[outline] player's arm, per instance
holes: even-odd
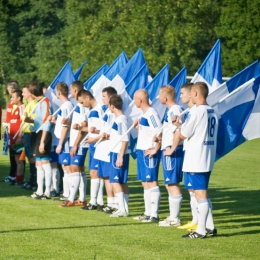
[[[44,142],[47,136],[47,134],[48,132],[43,130],[42,133],[42,134],[39,147],[39,151],[40,153],[44,153],[45,151],[44,146]]]
[[[66,138],[67,134],[69,130],[69,127],[65,125],[62,126],[61,135],[59,141],[59,142],[56,149],[56,153],[59,153],[57,154],[61,153],[63,144]]]
[[[123,165],[123,157],[127,148],[128,144],[128,141],[122,141],[122,143],[120,151],[117,158],[116,165],[118,168],[122,167]]]
[[[169,156],[172,155],[178,146],[181,140],[181,135],[179,129],[175,129],[177,130],[173,133],[174,137],[173,135],[173,140],[171,150],[170,148],[166,148],[164,154],[165,156]]]

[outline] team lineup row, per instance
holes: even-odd
[[[102,101],[107,108],[105,110],[96,100],[90,91],[84,89],[81,81],[75,81],[69,87],[63,82],[58,83],[56,87],[56,96],[60,101],[61,105],[57,111],[53,113],[50,100],[43,95],[42,87],[35,81],[23,87],[23,91],[10,89],[12,97],[8,107],[6,121],[8,125],[10,144],[10,153],[17,161],[16,182],[23,180],[23,166],[19,162],[20,150],[16,148],[23,142],[26,155],[30,164],[31,182],[30,187],[37,178],[37,190],[30,196],[35,199],[50,199],[53,191],[59,194],[59,172],[57,168],[57,162],[61,164],[64,172],[63,183],[63,194],[59,199],[64,200],[60,207],[82,206],[83,211],[97,209],[110,213],[110,217],[129,217],[128,203],[129,193],[127,182],[130,153],[134,151],[136,155],[137,167],[137,179],[141,181],[144,191],[144,213],[134,218],[143,222],[158,222],[160,226],[174,226],[191,231],[183,238],[201,238],[216,235],[216,229],[213,222],[212,205],[207,195],[207,189],[216,154],[216,143],[218,119],[214,111],[206,102],[208,91],[207,85],[201,82],[184,84],[181,89],[181,102],[188,105],[189,109],[183,112],[183,108],[175,102],[175,91],[173,87],[167,85],[160,88],[159,95],[159,101],[168,108],[162,123],[154,108],[150,106],[148,93],[142,89],[135,92],[134,97],[135,106],[143,113],[132,122],[124,113],[122,100],[113,87],[108,87],[102,90]],[[158,175],[160,160],[162,164],[164,180],[168,193],[170,215],[164,221],[159,221],[160,189],[158,185]],[[179,184],[182,180],[184,172],[184,186],[189,190],[192,215],[192,221],[185,225],[181,226],[180,215],[182,196]],[[84,166],[87,150],[89,154],[88,168],[90,177],[90,199],[88,204],[86,198],[86,188],[87,182]],[[103,187],[105,183],[107,198],[107,207],[103,201]],[[131,125],[135,128],[135,134],[131,135],[128,130]],[[72,98],[78,102],[74,106],[68,97],[69,93]],[[27,99],[28,103],[25,108],[21,97]],[[78,191],[79,199],[75,199]],[[137,137],[135,142],[133,136]]]

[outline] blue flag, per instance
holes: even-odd
[[[110,80],[113,80],[116,75],[124,68],[128,61],[128,59],[125,53],[126,52],[122,52],[110,66],[107,71],[106,71],[104,75]]]
[[[105,73],[105,72],[108,68],[108,66],[106,63],[96,71],[87,81],[83,84],[85,89],[87,90],[91,90],[90,89],[100,77],[101,75]]]
[[[204,82],[208,85],[209,89],[209,93],[210,92],[217,87],[222,83],[222,74],[221,59],[220,40],[217,40],[217,41],[204,61],[192,79],[191,82],[195,83],[198,82]]]
[[[83,68],[87,62],[88,61],[84,61],[82,64],[77,70],[74,74],[74,76],[75,80],[79,80],[80,79],[80,75]]]

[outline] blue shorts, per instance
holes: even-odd
[[[211,173],[211,170],[210,172],[196,173],[192,173],[186,172],[184,173],[185,179],[184,184],[186,188],[186,189],[201,190],[206,190],[208,189],[208,185]]]
[[[71,156],[70,158],[69,147],[69,138],[66,138],[64,144],[63,142],[62,151],[59,155],[58,153],[58,160],[59,164],[64,165],[68,165],[70,164],[70,160]],[[57,137],[57,147],[59,143],[59,140]]]
[[[56,152],[56,146],[52,146],[50,154],[50,163],[57,163],[58,161],[58,154]]]
[[[162,155],[161,156],[163,169],[164,177],[164,184],[173,184],[178,183],[182,181],[182,175],[183,177],[182,171],[183,159],[184,157],[183,146],[178,146],[175,151],[171,156],[164,156],[163,153],[165,151],[162,151]]]
[[[106,162],[104,161],[98,160],[98,177],[103,178],[109,178],[110,174],[110,164],[111,166],[110,162]]]
[[[128,177],[129,161],[129,154],[125,154],[123,158],[123,165],[121,168],[117,168],[116,166],[117,156],[118,158],[118,153],[115,153],[111,152],[110,155],[110,174],[109,179],[110,183],[117,183],[126,184],[127,182]]]
[[[160,150],[154,155],[150,158],[149,157],[144,155],[145,151],[143,150],[138,150],[136,151],[137,159],[137,179],[143,182],[157,181],[158,179],[158,173],[160,158],[161,152]]]
[[[70,158],[70,163],[71,165],[75,165],[78,166],[83,167],[85,163],[85,160],[87,153],[88,148],[84,148],[80,146],[77,150],[77,152],[75,156]],[[71,149],[73,147],[70,147],[70,151]]]
[[[48,157],[36,157],[35,160],[38,161],[48,161],[51,159]]]
[[[31,133],[23,133],[22,140],[23,140],[23,144],[25,149],[25,153],[27,158],[32,158],[33,156],[33,152],[31,144]]]
[[[98,161],[100,161],[94,158],[95,149],[94,144],[91,144],[89,147],[89,151],[88,166],[88,170],[98,170]]]

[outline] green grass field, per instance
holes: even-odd
[[[78,207],[70,208],[58,208],[58,202],[52,201],[38,201],[25,197],[31,193],[18,186],[11,186],[5,182],[0,182],[0,259],[259,259],[260,223],[260,138],[246,143],[239,147],[216,163],[211,178],[209,189],[209,193],[214,209],[214,218],[218,233],[217,237],[198,240],[184,239],[180,237],[187,232],[175,228],[159,227],[155,224],[146,224],[133,220],[132,217],[116,219],[110,218],[107,214],[95,211],[81,211]],[[132,160],[129,179],[130,193],[130,215],[134,216],[143,212],[143,198],[141,184],[135,179],[135,162]],[[183,202],[181,212],[181,220],[184,224],[191,219],[189,204],[189,198],[187,191],[183,189]],[[162,180],[162,173],[160,173],[160,184],[162,195],[160,210],[160,219],[165,218],[168,214],[167,195]],[[0,180],[4,179],[8,172],[8,157],[0,155]]]

